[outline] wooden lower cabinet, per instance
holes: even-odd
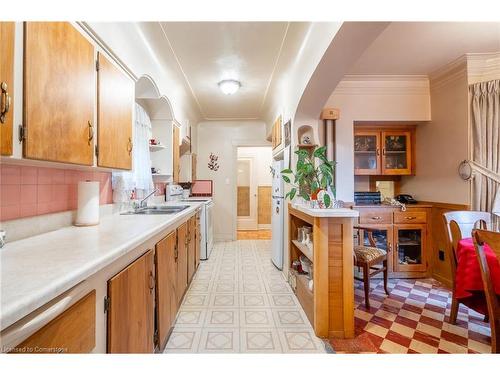
[[[195,242],[196,236],[196,216],[194,216],[188,220],[188,239],[187,243],[188,249],[188,282],[191,282],[192,279],[196,270],[196,240]]]
[[[185,222],[177,228],[177,269],[176,292],[178,305],[180,305],[186,289],[188,284],[188,235],[188,222]]]
[[[152,353],[154,349],[154,291],[155,287],[153,251],[150,250],[108,281],[108,291],[109,305],[107,319],[108,328],[107,339],[107,353]]]
[[[174,231],[156,244],[155,260],[156,282],[156,328],[158,340],[157,345],[162,352],[167,341],[171,328],[173,327],[178,309],[178,303],[176,295],[177,268],[176,255],[176,242],[177,240],[176,231]]]
[[[428,276],[429,249],[431,248],[430,223],[427,218],[430,218],[431,206],[413,207],[409,206],[405,212],[396,207],[386,206],[373,207],[354,206],[353,209],[360,211],[359,226],[372,229],[374,239],[378,247],[388,251],[388,268],[390,277],[423,277]],[[369,245],[367,231],[360,230],[356,242]],[[381,273],[375,277],[382,277]]]
[[[50,322],[21,343],[10,353],[43,354],[66,353],[90,353],[95,346],[96,342],[95,334],[96,328],[96,296],[95,289]]]

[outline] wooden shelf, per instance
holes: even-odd
[[[170,174],[154,173],[151,175],[154,177],[168,177],[172,176]]]
[[[312,251],[305,245],[301,243],[297,240],[292,240],[293,245],[301,252],[312,262],[313,262],[313,251]]]
[[[150,152],[154,152],[162,150],[167,148],[167,146],[163,145],[149,145],[149,148]]]
[[[298,144],[297,147],[300,148],[315,148],[319,145],[315,144]]]

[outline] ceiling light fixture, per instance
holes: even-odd
[[[223,80],[218,83],[218,85],[221,91],[226,95],[231,95],[237,92],[240,87],[241,87],[241,83],[240,82],[236,80],[229,79],[227,80]]]

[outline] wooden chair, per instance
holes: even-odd
[[[492,353],[500,353],[500,298],[495,292],[491,277],[489,268],[484,251],[484,244],[487,243],[496,255],[497,259],[500,259],[500,233],[483,230],[475,230],[473,236],[476,252],[480,266],[487,306],[491,330]]]
[[[383,271],[384,288],[387,295],[389,295],[387,287],[388,276],[387,255],[386,251],[377,247],[373,235],[373,229],[359,226],[355,226],[354,229],[362,230],[368,233],[369,246],[365,246],[361,237],[360,244],[353,247],[354,253],[354,262],[355,266],[360,267],[363,271],[363,278],[355,277],[356,280],[363,281],[364,285],[365,299],[365,305],[369,310],[370,306],[369,298],[370,286],[370,278]],[[375,267],[375,266],[381,264],[381,267]]]
[[[475,211],[451,211],[443,214],[444,223],[447,234],[447,245],[446,249],[451,269],[452,283],[452,302],[449,320],[451,324],[456,324],[456,321],[458,313],[459,303],[455,296],[455,278],[457,263],[456,251],[458,242],[463,238],[468,238],[472,237],[472,231],[479,226],[481,229],[488,229],[491,225],[491,214],[487,212]]]

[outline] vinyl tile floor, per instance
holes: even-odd
[[[165,348],[165,353],[326,353],[324,341],[317,338],[304,312],[282,273],[270,262],[270,240],[239,240],[232,242],[224,242],[216,243],[209,260],[202,262],[185,296],[178,314],[174,328]]]

